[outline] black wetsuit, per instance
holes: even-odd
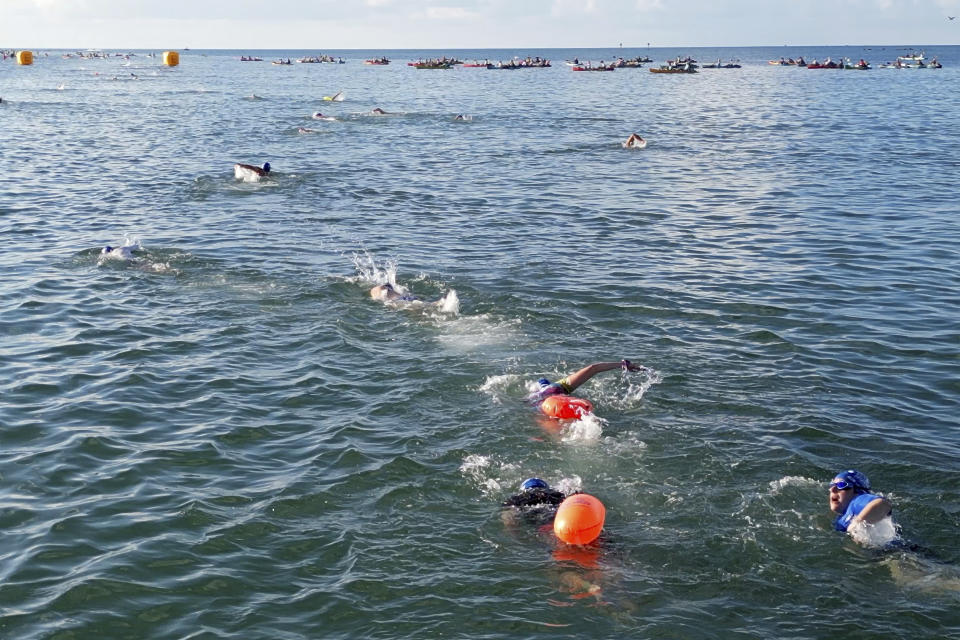
[[[565,494],[558,490],[535,488],[510,497],[501,504],[506,507],[513,507],[517,509],[525,520],[538,524],[546,524],[552,521],[559,506],[565,498]]]

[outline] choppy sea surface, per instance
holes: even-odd
[[[942,638],[960,634],[960,401],[960,90],[960,47],[922,47],[943,69],[811,70],[767,65],[781,56],[867,58],[875,67],[908,49],[904,47],[453,51],[182,51],[174,69],[147,55],[86,59],[39,51],[32,67],[0,62],[0,235],[0,530],[0,638]],[[600,545],[569,548],[535,526],[504,525],[500,504],[529,475],[600,498],[608,511]],[[836,470],[854,467],[894,506],[895,543],[834,532],[825,486]],[[651,368],[649,373],[602,373],[575,392],[594,403],[596,416],[569,424],[550,423],[522,402],[533,381],[624,356]],[[563,60],[645,56],[739,60],[743,68],[661,76],[643,69],[574,73]],[[554,61],[551,68],[416,70],[405,62],[446,53],[468,61],[540,55]],[[368,289],[390,280],[426,301],[446,295],[446,308],[371,301]],[[269,162],[274,171],[256,184],[235,180],[232,164]],[[316,52],[341,56],[346,64],[270,64]],[[650,141],[644,150],[625,150],[619,144],[633,131]],[[130,260],[101,254],[104,245],[136,247]],[[390,66],[362,64],[384,54]]]

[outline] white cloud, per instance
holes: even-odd
[[[664,7],[662,0],[636,0],[636,6],[639,11],[644,12],[662,10]]]
[[[480,16],[475,12],[469,11],[461,7],[428,7],[426,10],[426,16],[428,19],[441,20],[457,20],[474,19]]]
[[[380,7],[387,6],[392,4],[393,0],[365,0],[365,5],[372,7]]]
[[[554,0],[550,13],[554,17],[562,17],[580,15],[594,13],[596,10],[596,0]]]

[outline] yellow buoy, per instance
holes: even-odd
[[[16,58],[18,65],[31,65],[33,62],[33,55],[31,51],[23,50],[25,51],[16,51]]]
[[[163,53],[163,63],[168,66],[177,66],[179,63],[179,56],[178,52],[174,51],[167,51]]]

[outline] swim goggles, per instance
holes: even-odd
[[[836,488],[839,491],[850,489],[856,489],[857,487],[855,484],[846,480],[838,480],[838,481],[830,483],[829,488],[832,489]]]

